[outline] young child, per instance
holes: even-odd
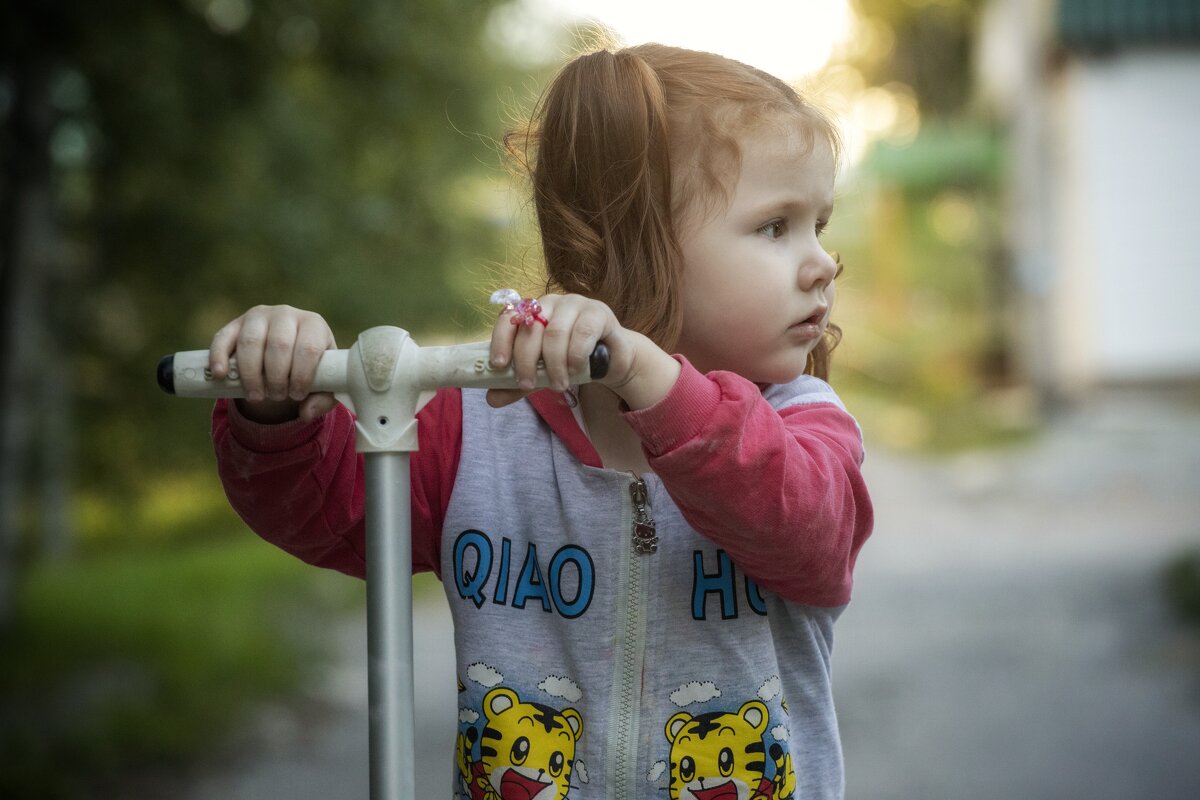
[[[491,358],[498,367],[511,363],[528,390],[539,357],[554,383],[550,391],[444,390],[418,415],[422,448],[412,456],[413,565],[440,575],[453,613],[458,667],[458,732],[453,796],[465,800],[640,798],[727,800],[842,797],[843,764],[829,678],[833,623],[850,599],[852,566],[872,527],[872,509],[861,473],[861,432],[824,379],[837,330],[828,323],[838,265],[818,240],[831,215],[838,139],[830,123],[784,82],[720,56],[653,44],[583,55],[566,65],[551,85],[528,128],[509,140],[510,150],[529,165],[549,282],[537,316],[509,303],[492,329]],[[308,562],[364,576],[363,480],[350,413],[327,396],[307,395],[316,362],[334,338],[321,317],[285,306],[259,306],[220,329],[212,344],[211,369],[220,378],[236,350],[248,400],[216,405],[213,432],[222,480],[233,505],[258,534]],[[608,376],[570,392],[568,382],[601,339],[612,353]]]

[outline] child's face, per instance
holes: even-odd
[[[834,298],[835,262],[818,241],[818,234],[829,221],[833,208],[834,164],[831,147],[823,136],[815,136],[811,148],[799,134],[775,129],[751,133],[740,138],[743,155],[741,171],[728,206],[688,227],[681,237],[683,330],[677,349],[702,371],[730,370],[756,382],[782,384],[803,373],[807,356],[823,335]]]

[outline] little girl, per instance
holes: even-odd
[[[412,456],[413,562],[440,575],[454,616],[459,696],[453,796],[462,800],[727,799],[841,798],[844,772],[829,675],[833,623],[850,599],[854,559],[873,526],[859,428],[824,379],[837,329],[828,324],[839,266],[818,240],[832,213],[838,135],[828,121],[786,84],[760,71],[716,55],[654,45],[584,54],[562,68],[527,128],[507,142],[530,171],[549,281],[539,314],[509,303],[492,329],[491,360],[515,368],[522,391],[444,390],[418,415],[422,448]],[[363,480],[350,413],[329,397],[307,394],[317,360],[334,340],[322,317],[285,306],[259,306],[219,330],[211,347],[211,369],[222,378],[236,350],[248,399],[215,407],[213,432],[221,476],[233,505],[257,533],[308,562],[363,576],[364,561]],[[602,339],[612,355],[605,379],[573,389],[567,383]],[[544,361],[553,389],[530,393],[537,359]]]

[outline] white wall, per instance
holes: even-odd
[[[1051,93],[1054,173],[1053,249],[1056,265],[1049,296],[1056,379],[1070,390],[1101,383],[1143,380],[1200,378],[1200,50],[1120,50],[1110,57],[1071,58]]]

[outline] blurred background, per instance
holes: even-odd
[[[847,262],[835,316],[846,336],[835,356],[833,382],[863,426],[880,523],[859,564],[857,598],[841,620],[835,661],[851,798],[1195,797],[1200,795],[1200,256],[1194,238],[1200,211],[1200,0],[747,0],[737,3],[534,0],[164,0],[12,0],[0,15],[0,797],[366,797],[361,583],[308,569],[257,540],[226,506],[213,468],[206,403],[171,400],[156,390],[151,371],[163,353],[206,347],[216,328],[256,302],[283,302],[324,312],[344,346],[373,324],[400,324],[423,343],[484,338],[490,290],[505,283],[536,288],[537,252],[523,190],[499,144],[561,60],[605,32],[628,44],[651,40],[720,52],[797,82],[842,121],[847,144],[829,242]],[[430,664],[447,643],[436,583],[418,580]],[[450,754],[434,751],[430,796],[442,796]]]

